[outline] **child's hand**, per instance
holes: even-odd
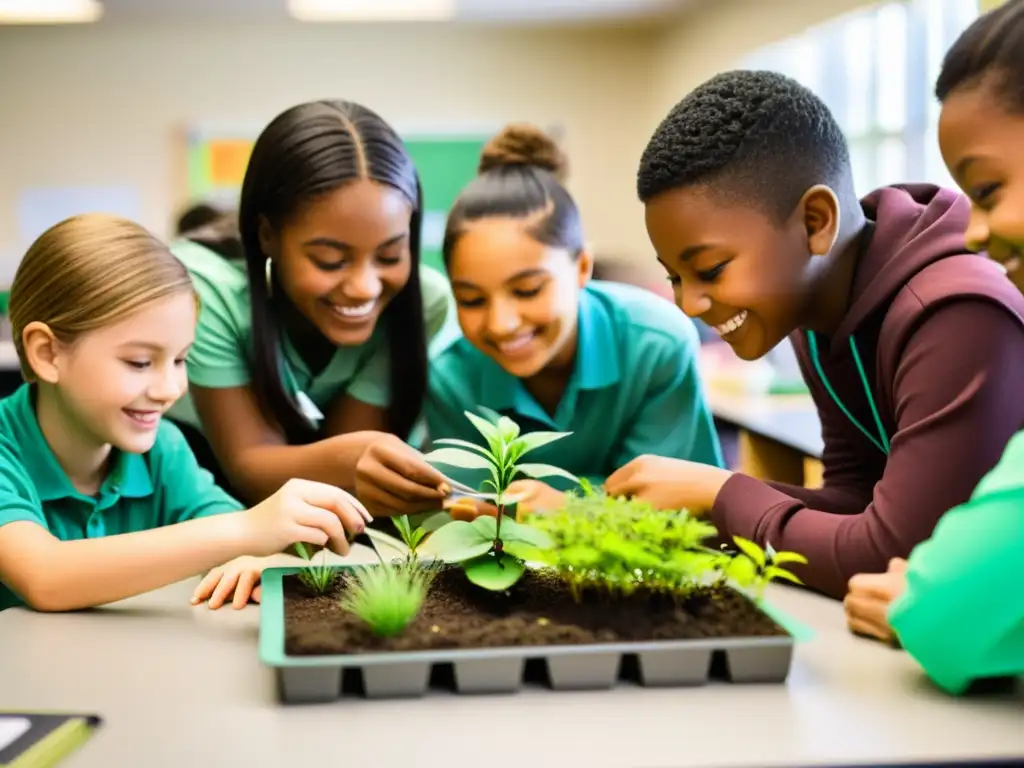
[[[358,496],[376,515],[391,516],[438,510],[448,492],[448,484],[443,474],[427,462],[421,453],[393,435],[386,435],[369,444],[357,462],[355,472],[356,478],[355,489]]]
[[[893,634],[887,618],[889,605],[906,590],[906,560],[897,558],[890,561],[887,572],[878,574],[859,574],[852,577],[849,583],[849,591],[844,600],[844,606],[850,630],[857,634],[871,636],[887,642],[893,641]]]
[[[208,607],[213,610],[220,608],[233,593],[232,607],[237,610],[244,608],[250,600],[259,603],[261,598],[261,588],[259,584],[262,571],[266,565],[265,559],[248,556],[243,556],[211,570],[196,588],[191,600],[193,606],[208,599]]]
[[[267,556],[281,552],[293,544],[302,543],[324,546],[341,555],[349,553],[348,535],[356,535],[365,531],[365,524],[373,519],[365,508],[355,497],[335,486],[306,480],[294,479],[289,481],[274,495],[243,513],[247,551],[255,556]]]
[[[690,461],[650,455],[645,455],[632,460],[608,477],[605,483],[606,494],[615,497],[622,496],[638,498],[648,502],[659,509],[688,509],[691,514],[698,515],[705,513],[711,509],[719,492],[732,473],[717,467]]]

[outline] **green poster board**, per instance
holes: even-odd
[[[448,212],[463,187],[475,177],[481,151],[489,137],[460,136],[448,138],[436,136],[430,137],[406,137],[405,143],[420,175],[424,198],[422,257],[423,263],[444,272],[441,248],[445,222]]]

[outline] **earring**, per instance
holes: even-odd
[[[272,296],[272,260],[268,257],[265,261],[266,288],[268,297]]]

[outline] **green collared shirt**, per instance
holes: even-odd
[[[159,427],[154,447],[144,455],[113,451],[111,469],[96,497],[87,496],[76,490],[57,460],[41,432],[35,413],[33,387],[26,384],[0,402],[0,526],[17,521],[28,521],[38,524],[62,541],[92,538],[142,531],[202,517],[240,510],[243,506],[216,486],[210,474],[199,467],[185,439],[174,425],[165,421]],[[4,584],[0,582],[0,610],[21,604],[21,600]]]
[[[195,340],[187,363],[189,383],[205,388],[230,388],[244,386],[251,382],[251,304],[245,268],[192,241],[182,240],[173,244],[172,252],[188,268],[200,298],[200,309]],[[340,393],[384,409],[391,402],[388,328],[380,322],[369,340],[359,347],[339,347],[323,370],[314,375],[286,335],[282,334],[278,356],[285,390],[302,405],[308,399],[316,410],[306,405],[305,413],[315,425]],[[420,273],[427,341],[438,333],[453,315],[451,291],[445,276],[430,267],[421,267]],[[171,416],[201,430],[201,423],[187,394],[170,411]]]
[[[571,436],[529,453],[527,462],[550,463],[599,484],[618,467],[643,454],[653,454],[724,466],[721,449],[700,379],[698,367],[699,339],[694,323],[670,303],[645,290],[626,285],[591,280],[579,297],[577,363],[553,416],[547,413],[520,381],[458,334],[448,334],[432,358],[427,415],[430,438],[459,438],[485,444],[463,413],[484,406],[515,419],[525,431],[550,430],[573,432]],[[446,472],[466,483],[483,479],[445,467]],[[550,485],[565,489],[569,484],[548,478]]]

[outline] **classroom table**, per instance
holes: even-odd
[[[0,614],[0,710],[98,712],[107,722],[66,764],[66,768],[282,766],[399,766],[442,765],[448,768],[665,768],[687,766],[789,766],[1024,756],[1024,685],[1018,684],[956,701],[931,686],[906,654],[846,633],[841,603],[793,588],[769,586],[769,599],[792,616],[816,630],[812,639],[798,644],[788,684],[734,685],[716,682],[703,687],[652,689],[624,685],[604,692],[554,692],[537,686],[512,695],[472,696],[435,691],[423,699],[379,700],[348,699],[328,704],[284,706],[277,702],[274,673],[260,664],[257,654],[259,608],[210,610],[188,604],[194,579],[98,610],[60,615],[10,609]],[[369,551],[357,546],[350,560],[369,561]]]
[[[708,388],[707,396],[712,413],[716,418],[737,428],[739,433],[739,445],[738,470],[753,477],[812,487],[820,487],[822,478],[821,456],[823,448],[820,419],[810,395],[751,394],[719,390],[713,386]]]

